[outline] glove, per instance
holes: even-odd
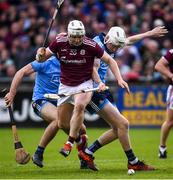
[[[46,48],[44,47],[42,47],[37,50],[36,59],[38,62],[43,62],[45,59],[46,52]]]

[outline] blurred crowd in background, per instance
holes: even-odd
[[[111,26],[121,26],[125,31],[128,36],[148,31],[157,26],[165,26],[169,32],[166,36],[158,39],[145,39],[131,46],[125,48],[117,53],[119,67],[124,78],[128,81],[159,81],[163,79],[160,74],[154,71],[154,64],[160,57],[164,55],[167,49],[173,48],[173,0],[64,0],[64,2],[50,32],[49,38],[49,42],[53,40],[58,32],[66,32],[67,25],[70,20],[77,19],[83,21],[88,36],[92,38],[101,32],[107,32]],[[34,60],[37,48],[42,46],[46,32],[56,6],[56,0],[1,0],[0,3],[0,77],[13,77],[16,71],[28,63]],[[112,75],[108,73],[108,79],[112,79]]]

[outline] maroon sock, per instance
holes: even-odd
[[[86,130],[84,129],[80,129],[79,134],[81,135],[86,134]]]
[[[76,144],[77,143],[79,142],[81,138],[79,134],[78,136],[75,140]]]
[[[69,142],[73,144],[75,140],[75,138],[70,136],[69,135],[68,140]]]

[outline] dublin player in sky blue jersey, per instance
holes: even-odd
[[[134,153],[131,146],[130,141],[128,130],[129,130],[129,124],[127,119],[120,113],[116,107],[112,105],[113,100],[112,96],[109,91],[99,93],[95,92],[90,103],[89,104],[86,109],[92,113],[97,113],[107,122],[111,125],[111,129],[106,132],[99,137],[96,141],[83,152],[81,151],[79,155],[84,161],[82,162],[86,163],[86,158],[89,165],[91,164],[90,168],[94,170],[93,166],[93,154],[100,148],[118,138],[125,153],[127,157],[128,161],[127,165],[128,169],[141,170],[154,170],[154,168],[144,163],[137,158]],[[141,39],[149,37],[158,37],[162,36],[168,32],[164,27],[157,27],[154,29],[145,33],[140,34],[132,36],[127,39],[123,29],[119,27],[112,27],[107,34],[102,33],[94,38],[94,39],[99,45],[102,49],[104,49],[111,57],[116,58],[116,51],[120,48],[122,48],[127,45],[130,45]],[[105,83],[105,79],[107,72],[108,68],[107,64],[100,59],[100,63],[98,66],[98,71],[101,81]]]
[[[13,103],[13,100],[17,92],[17,90],[24,76],[27,76],[35,72],[36,72],[35,79],[35,85],[34,87],[32,99],[33,101],[32,105],[35,113],[49,123],[48,127],[46,128],[42,137],[40,140],[39,145],[34,156],[36,162],[38,166],[43,167],[43,161],[42,163],[44,150],[47,145],[52,139],[56,134],[59,128],[58,123],[56,119],[57,109],[56,111],[57,101],[53,100],[48,100],[44,98],[44,94],[47,93],[57,93],[59,88],[60,66],[59,62],[55,56],[51,56],[47,62],[43,63],[38,63],[37,61],[33,61],[33,62],[28,64],[19,70],[15,75],[12,81],[10,89],[5,98],[6,103],[10,105]]]
[[[18,88],[24,76],[27,76],[35,72],[36,72],[35,81],[35,86],[34,86],[32,99],[33,101],[32,105],[35,113],[49,123],[48,127],[45,130],[43,135],[40,140],[39,144],[34,155],[33,155],[32,159],[35,164],[40,167],[43,167],[43,154],[45,149],[48,144],[55,136],[59,128],[58,126],[57,109],[57,100],[49,100],[44,97],[45,92],[46,93],[50,93],[57,94],[58,92],[60,81],[60,65],[59,61],[56,56],[51,56],[48,60],[43,63],[38,63],[37,61],[33,61],[33,62],[28,64],[18,71],[15,75],[11,84],[10,90],[5,97],[5,100],[8,105],[11,105],[16,94]],[[85,147],[86,142],[86,138],[85,133],[86,133],[84,125],[83,124],[83,129],[80,130],[81,140],[78,136],[77,147],[78,151],[79,150],[83,148],[84,145]],[[62,129],[68,132],[69,129]],[[70,105],[69,108],[71,108]]]

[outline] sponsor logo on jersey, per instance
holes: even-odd
[[[61,58],[61,61],[67,64],[67,63],[76,64],[82,64],[86,63],[86,59],[85,58],[80,60],[76,60],[72,59],[74,60],[70,60],[66,59],[66,60]]]
[[[61,49],[62,52],[66,52],[68,50],[66,49]]]

